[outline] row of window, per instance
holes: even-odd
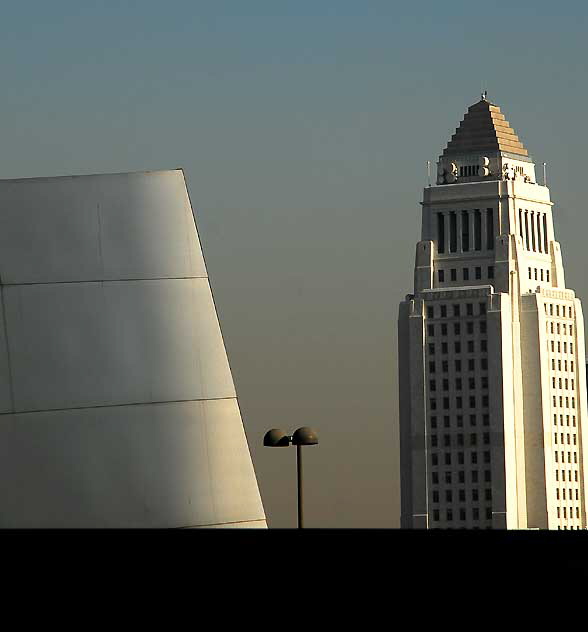
[[[559,323],[550,322],[546,322],[546,331],[549,333],[554,334],[573,335],[573,324]]]
[[[567,390],[575,390],[574,385],[575,381],[572,377],[571,379],[565,378],[558,378],[552,377],[552,388],[557,388],[561,389],[564,388]]]
[[[427,324],[427,335],[434,338],[436,330],[442,336],[448,336],[449,326],[445,323],[436,324]],[[469,321],[465,323],[465,333],[473,336],[475,327],[474,321]],[[461,335],[462,331],[462,323],[458,322],[453,322],[453,335]],[[479,333],[484,334],[487,332],[487,325],[486,320],[480,320],[478,324]]]
[[[448,317],[448,305],[441,304],[436,306],[432,305],[427,306],[427,318],[431,319],[437,317],[444,318]],[[451,304],[451,313],[453,317],[458,317],[462,316],[462,306],[459,304]],[[474,315],[474,303],[465,303],[465,315],[470,316]],[[482,316],[486,315],[486,303],[481,301],[478,305],[478,314]]]
[[[573,462],[577,464],[577,452],[574,451],[573,453],[568,451],[567,454],[568,458],[567,462],[572,464],[572,454],[573,456]],[[554,460],[556,463],[559,462],[559,452],[555,450],[554,455]],[[561,464],[565,463],[565,452],[561,450]]]
[[[438,419],[436,415],[432,415],[430,418],[430,427],[433,431],[438,428]],[[477,415],[475,414],[468,415],[469,424],[472,428],[477,426]],[[463,415],[455,415],[456,427],[460,428],[464,426],[464,419]],[[443,416],[443,428],[450,428],[450,416],[446,415],[447,416]],[[489,426],[489,414],[482,414],[482,426]]]
[[[454,514],[453,509],[446,509],[444,512],[446,522],[452,522],[454,519]],[[462,508],[456,511],[456,515],[461,522],[466,520],[466,508]],[[471,508],[471,518],[474,520],[480,520],[480,512],[479,508]],[[441,511],[438,509],[433,509],[433,520],[437,522],[441,521]],[[491,508],[485,508],[485,516],[487,520],[492,520],[492,512]]]
[[[461,252],[478,251],[483,250],[482,235],[482,212],[478,209],[471,211],[446,211],[437,213],[437,251],[442,254],[446,252],[453,253],[458,252],[458,234],[461,238]],[[494,216],[492,208],[488,208],[485,213],[486,231],[486,239],[485,250],[494,250]]]
[[[468,400],[468,408],[472,409],[477,408],[477,396],[471,395]],[[442,397],[442,410],[450,410],[450,397]],[[460,409],[464,408],[463,403],[463,396],[455,396],[455,408]],[[488,395],[483,395],[481,398],[481,404],[483,408],[488,408],[489,404],[489,399]],[[431,397],[430,402],[430,410],[435,411],[437,410],[437,400]]]
[[[447,466],[452,464],[452,455],[449,451],[442,454],[443,458],[443,465]],[[465,465],[465,452],[457,452],[456,455],[458,465]],[[431,455],[431,463],[433,467],[439,466],[439,454],[432,452]],[[491,455],[490,451],[483,451],[483,463],[488,464],[491,462]],[[478,464],[478,453],[473,451],[470,455],[470,462],[475,465]],[[488,478],[485,482],[490,482],[490,471],[487,470]]]
[[[548,254],[547,214],[538,212],[519,209],[519,234],[527,250],[544,253]]]
[[[575,415],[572,415],[571,418],[573,427],[576,427],[576,419]],[[570,426],[570,414],[566,415],[566,426]],[[560,420],[560,425],[562,426],[564,425],[563,414],[559,414]],[[557,419],[558,415],[554,413],[554,419],[553,421],[554,425],[557,425]]]
[[[575,344],[571,342],[569,343],[565,342],[557,341],[557,352],[561,354],[562,348],[563,343],[563,353],[568,353],[568,344],[569,346],[569,353],[574,353],[573,348]],[[548,350],[551,349],[551,352],[555,352],[556,344],[555,346],[555,341],[551,340],[552,341],[548,341]]]
[[[545,303],[544,306],[545,313],[551,316],[556,315],[557,316],[566,317],[566,311],[568,317],[571,318],[573,317],[573,311],[572,306],[561,305],[557,304],[549,304]],[[555,309],[555,315],[554,313],[554,307]],[[561,307],[561,313],[559,312]]]
[[[474,371],[476,361],[473,357],[467,360],[467,371]],[[456,373],[461,372],[462,370],[462,360],[457,358],[454,362],[454,368]],[[479,361],[481,370],[486,371],[488,368],[488,358],[481,358]],[[441,362],[441,370],[443,373],[447,373],[449,368],[449,363],[446,359]],[[437,363],[434,361],[429,361],[429,373],[435,373],[436,371]]]
[[[430,438],[432,447],[438,447],[441,437],[443,440],[443,447],[452,447],[452,435],[448,434],[444,434],[440,436],[436,434],[432,434]],[[454,436],[455,444],[459,447],[464,446],[465,437],[464,433],[458,433]],[[468,442],[470,446],[478,446],[479,435],[476,433],[470,433]],[[485,431],[482,435],[482,440],[484,445],[490,445],[490,433]]]
[[[573,520],[573,508],[569,506],[569,518]],[[563,513],[563,519],[567,519],[568,515],[567,517],[566,507],[562,507]],[[579,509],[577,506],[575,509],[575,516],[578,520],[580,517],[579,513]],[[562,511],[560,511],[560,507],[557,507],[557,518],[561,518]]]
[[[466,347],[467,353],[475,353],[475,340],[470,340],[466,342]],[[487,352],[487,339],[483,339],[479,341],[479,351],[483,352]],[[455,353],[462,353],[462,345],[461,341],[455,341],[453,344]],[[440,346],[441,348],[441,354],[448,354],[448,342],[442,342]],[[436,351],[435,343],[428,343],[428,350],[430,355],[434,355]]]
[[[561,478],[560,475],[560,471],[559,469],[555,469],[555,478],[559,483],[560,479],[563,483],[566,479],[566,478],[565,474],[566,470],[562,469],[561,472]],[[578,472],[579,471],[575,470],[573,471],[574,477],[574,481],[578,483]],[[572,470],[568,470],[568,482],[572,482]]]
[[[567,438],[567,444],[570,445],[573,443],[573,445],[577,445],[577,435],[574,433],[567,433],[559,432],[561,433],[554,432],[554,443],[558,445],[558,433],[559,435],[560,443],[565,444]],[[563,451],[562,454],[563,456]]]
[[[528,274],[529,280],[533,280],[533,271],[534,273],[534,280],[537,280],[549,282],[550,280],[550,271],[546,269],[537,268],[533,268],[529,267],[528,270]]]
[[[477,386],[475,376],[467,378],[468,390],[475,390]],[[457,377],[454,382],[455,390],[462,390],[463,386],[463,382],[461,377]],[[488,389],[488,376],[482,376],[480,380],[480,384],[483,389]],[[449,381],[447,378],[442,380],[440,385],[443,391],[449,391]],[[429,389],[432,393],[437,390],[437,382],[434,380],[429,380]]]
[[[562,360],[557,360],[557,369],[558,371],[562,371]],[[564,371],[568,371],[568,360],[563,360],[563,369]],[[552,370],[556,371],[556,360],[552,358],[551,364],[552,362]],[[574,370],[574,361],[570,359],[570,366],[569,370],[573,372]]]
[[[450,503],[454,502],[454,497],[453,490],[447,489],[449,490],[445,490],[444,498],[443,502]],[[457,502],[466,502],[466,493],[464,489],[457,490]],[[471,489],[471,500],[474,502],[479,502],[480,498],[479,489]],[[440,503],[440,490],[432,490],[432,502],[436,504]],[[492,490],[488,488],[484,490],[484,501],[492,501]]]
[[[480,481],[479,471],[475,469],[470,471],[470,482],[477,485]],[[445,484],[451,485],[453,481],[453,474],[456,472],[446,471],[443,476]],[[457,484],[465,484],[465,471],[460,469],[457,473]],[[440,481],[440,477],[439,472],[433,471],[431,475],[433,485],[438,485]],[[484,483],[491,483],[491,470],[484,470]]]
[[[579,500],[579,490],[570,488],[568,491],[568,500],[574,500],[574,491],[575,493],[575,501]],[[562,487],[561,492],[561,499],[566,500],[566,489]],[[560,488],[556,488],[556,499],[560,501]]]
[[[482,280],[482,267],[478,266],[473,268],[473,274],[472,279],[478,280]],[[448,281],[457,281],[457,268],[450,268]],[[466,281],[470,280],[470,269],[465,266],[462,270],[462,280]],[[486,279],[494,279],[494,266],[487,266],[487,272]],[[448,270],[440,269],[438,271],[438,281],[441,283],[445,282],[445,272]]]
[[[478,176],[480,169],[480,165],[468,165],[464,166],[459,166],[459,177],[465,177]]]
[[[571,399],[571,408],[575,410],[575,397],[565,397],[565,404],[565,408],[569,408],[569,404]],[[559,406],[560,408],[564,407],[563,403],[564,399],[564,397],[563,396],[559,396]],[[553,407],[558,407],[557,400],[558,400],[557,396],[553,396]]]

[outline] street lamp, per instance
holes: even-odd
[[[269,447],[286,447],[291,444],[297,446],[297,476],[298,498],[298,528],[303,528],[303,503],[302,468],[301,449],[303,445],[318,445],[318,438],[316,432],[312,429],[308,427],[299,428],[290,436],[280,429],[272,429],[267,432],[264,437],[263,445]]]

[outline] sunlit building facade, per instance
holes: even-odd
[[[416,246],[414,292],[401,303],[399,313],[399,358],[401,482],[401,527],[409,528],[583,529],[586,525],[585,480],[587,451],[582,430],[587,415],[584,328],[581,304],[573,290],[566,288],[560,246],[555,237],[549,188],[537,181],[534,162],[498,107],[483,97],[471,106],[439,159],[436,184],[423,189],[421,241]]]

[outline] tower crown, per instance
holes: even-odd
[[[497,105],[487,100],[485,92],[479,101],[469,107],[463,119],[448,143],[439,159],[437,184],[451,184],[490,179],[513,179],[520,177],[530,183],[535,181],[534,165],[526,149]]]
[[[504,152],[521,156],[528,156],[528,152],[520,141],[499,107],[483,98],[469,108],[462,121],[443,152],[444,156],[467,153]]]

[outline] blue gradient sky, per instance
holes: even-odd
[[[311,425],[318,429],[322,445],[306,450],[308,526],[398,526],[396,303],[411,291],[414,246],[419,237],[421,188],[426,184],[425,160],[435,161],[469,106],[479,99],[482,82],[538,163],[546,161],[555,210],[556,235],[562,245],[567,284],[588,301],[585,248],[588,220],[583,198],[587,137],[586,116],[587,4],[579,2],[403,3],[368,1],[112,2],[86,6],[77,2],[22,2],[4,5],[0,31],[1,121],[0,178],[176,168],[185,170],[270,526],[295,525],[295,452],[260,448],[266,428]]]

